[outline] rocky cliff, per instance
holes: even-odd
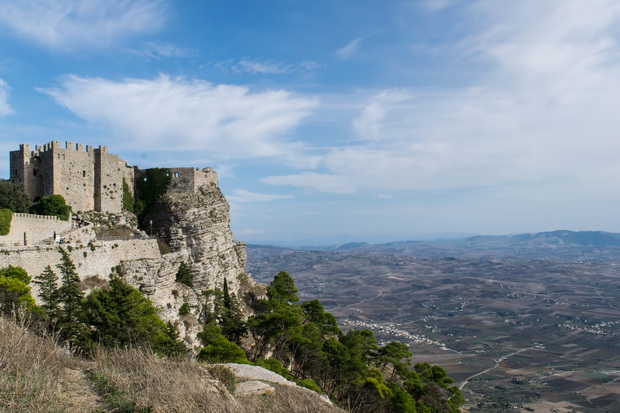
[[[245,292],[251,290],[260,295],[262,288],[243,273],[246,262],[246,249],[244,243],[234,241],[230,227],[229,206],[225,198],[216,184],[201,186],[196,192],[168,191],[143,219],[148,225],[148,230],[158,237],[161,243],[163,253],[161,259],[146,259],[122,262],[122,268],[128,281],[141,290],[162,311],[161,315],[163,319],[172,321],[178,326],[182,336],[189,345],[197,346],[196,335],[201,329],[200,317],[205,310],[206,303],[202,291],[223,287],[224,279],[228,282],[229,289],[243,302],[242,298]],[[193,276],[193,288],[174,281],[181,262],[187,264]],[[190,314],[180,315],[179,310],[184,303],[190,304]]]

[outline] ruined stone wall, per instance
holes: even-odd
[[[217,185],[217,173],[211,168],[206,168],[202,169],[196,168],[169,168],[170,172],[172,175],[172,181],[169,189],[173,191],[189,192],[192,193],[197,191],[201,186],[208,185]]]
[[[55,233],[60,234],[71,229],[72,225],[70,221],[59,220],[57,217],[27,214],[21,213],[13,213],[9,235],[0,236],[0,246],[11,246],[24,245],[25,239],[28,245],[32,245],[45,239],[51,239]]]

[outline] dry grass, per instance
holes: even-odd
[[[190,360],[177,361],[161,359],[155,355],[139,350],[125,350],[99,351],[95,357],[95,366],[92,375],[98,389],[106,398],[107,408],[124,411],[175,412],[240,412],[225,388],[204,368],[197,363]]]
[[[0,317],[0,411],[21,412],[40,412],[61,411],[65,410],[67,406],[61,383],[66,371],[72,364],[70,357],[59,352],[52,340],[38,337],[34,335],[22,326],[18,326],[12,321]]]
[[[320,401],[318,395],[310,392],[285,386],[274,385],[277,393],[269,395],[244,396],[234,400],[223,383],[214,377],[210,370],[193,360],[164,360],[151,353],[135,349],[113,350],[98,350],[94,356],[94,362],[74,357],[56,346],[53,340],[38,337],[23,327],[0,317],[0,412],[145,412],[270,413],[334,413],[343,411]],[[235,387],[227,382],[229,388]]]

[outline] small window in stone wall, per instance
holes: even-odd
[[[176,171],[174,175],[176,179],[177,178],[179,177],[179,173],[177,172]]]
[[[86,176],[86,172],[84,169],[83,172],[82,176],[85,177]]]
[[[38,169],[36,168],[34,169],[33,170],[33,175],[36,176],[38,172]]]

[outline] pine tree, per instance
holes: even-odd
[[[223,308],[220,309],[221,313],[219,316],[221,329],[224,336],[229,340],[237,344],[240,344],[240,339],[247,335],[247,326],[243,320],[243,313],[237,300],[234,294],[230,294],[228,286],[227,279],[224,279],[223,294]]]
[[[61,275],[62,284],[58,291],[59,295],[59,300],[62,305],[62,313],[57,323],[60,333],[60,338],[68,342],[72,349],[81,338],[81,334],[83,330],[83,326],[80,320],[81,307],[84,296],[82,292],[79,288],[80,280],[76,270],[76,267],[66,250],[61,247],[57,250],[61,253],[61,263],[57,265]]]
[[[140,346],[149,347],[157,353],[170,356],[180,355],[185,352],[185,348],[179,337],[178,330],[170,323],[166,324],[158,315],[159,310],[135,288],[129,285],[117,273],[111,273],[110,278],[110,289],[94,289],[84,301],[84,319],[92,328],[89,334],[92,341],[107,347]]]
[[[188,266],[185,262],[181,262],[181,263],[177,272],[175,281],[181,283],[182,283],[190,287],[193,287],[193,275],[190,270]]]
[[[57,284],[58,280],[58,276],[54,272],[49,265],[48,265],[40,275],[36,276],[32,283],[39,285],[39,297],[42,303],[41,307],[45,312],[48,318],[48,328],[50,332],[54,332],[59,318],[61,317],[60,298],[60,292]]]

